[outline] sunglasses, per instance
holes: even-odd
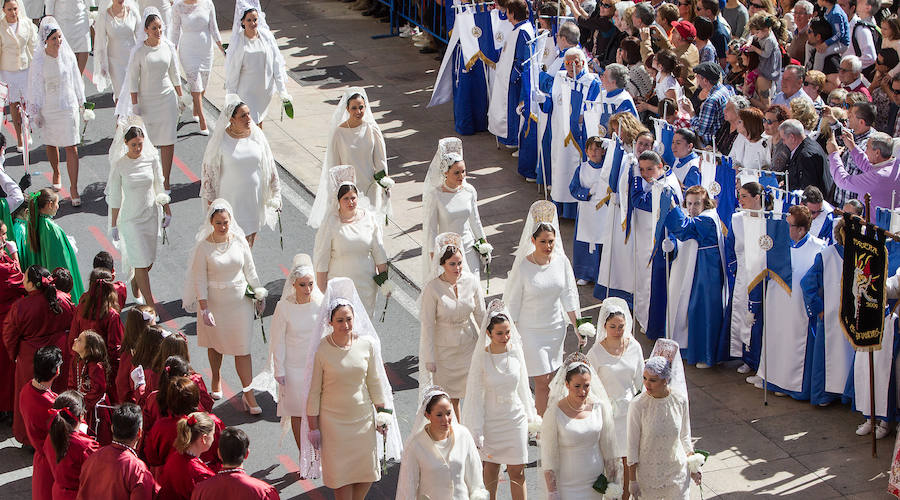
[[[682,6],[691,6],[691,3],[689,2],[679,2],[679,5]]]
[[[769,125],[773,124],[774,122],[775,121],[771,120],[765,118],[762,120],[764,124]]]
[[[896,95],[900,95],[900,89],[898,89],[891,87],[892,92]]]
[[[802,84],[804,85],[802,86],[817,86],[814,83],[804,80]]]
[[[611,9],[614,8],[614,4],[600,3],[599,6],[600,7]]]
[[[754,3],[749,3],[749,7],[754,8],[762,9],[766,9],[766,6],[760,4]]]

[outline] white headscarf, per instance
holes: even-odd
[[[285,281],[280,301],[285,301],[292,304],[296,303],[296,291],[293,285],[300,277],[310,276],[313,280],[313,286],[312,297],[314,302],[320,302],[322,294],[319,289],[315,284],[315,274],[312,261],[309,255],[301,253],[296,255],[293,260],[291,269]]]
[[[354,312],[353,333],[359,336],[368,338],[373,344],[375,356],[375,363],[385,400],[385,407],[397,411],[394,405],[392,389],[384,368],[380,339],[361,300],[351,279],[342,277],[329,280],[318,316],[319,320],[307,356],[305,374],[300,396],[302,401],[307,401],[311,383],[315,357],[320,341],[330,334],[333,330],[329,323],[332,310],[341,305],[349,305]],[[307,478],[318,478],[321,473],[321,463],[317,454],[308,439],[308,418],[304,418],[301,425],[300,474]],[[392,423],[388,426],[387,435],[386,452],[388,459],[400,460],[402,452],[403,444],[396,416],[392,414]],[[377,457],[383,457],[383,446],[380,436],[377,440]]]
[[[108,31],[106,11],[113,5],[113,0],[103,0],[98,11],[98,15],[94,23],[95,31],[95,37],[92,80],[95,86],[99,92],[104,92],[108,89],[112,88],[112,82],[109,74],[102,71],[102,66],[104,58],[108,57],[108,41],[103,39],[106,35]],[[127,10],[126,18],[132,14],[136,17],[140,16],[140,10],[137,4],[134,0],[124,0],[124,6]]]
[[[620,313],[624,315],[625,324],[624,329],[624,338],[633,338],[633,319],[626,301],[618,297],[609,297],[603,301],[598,317],[596,325],[596,338],[591,350],[604,348],[600,344],[607,336],[605,325],[608,318],[615,313]]]
[[[286,95],[285,81],[286,77],[285,62],[267,22],[266,17],[260,6],[259,0],[236,0],[231,36],[225,57],[226,85],[226,93],[237,93],[237,83],[242,63],[247,40],[241,20],[245,12],[252,9],[256,10],[258,17],[257,37],[264,43],[266,50],[266,59],[265,74],[261,75],[264,80],[264,88],[269,89],[274,78],[276,90]]]
[[[274,230],[282,203],[280,181],[272,152],[267,139],[262,130],[250,119],[250,140],[258,144],[262,155],[259,167],[260,187],[263,199],[259,206],[258,220],[261,226],[265,225]],[[222,143],[232,116],[237,108],[244,104],[237,95],[229,94],[225,98],[226,104],[217,119],[203,156],[203,171],[210,175],[208,179],[206,175],[201,182],[200,197],[207,200],[213,199],[218,196],[219,182],[222,176],[221,172],[224,165],[222,154]]]
[[[195,243],[188,262],[188,268],[185,279],[182,297],[182,308],[189,313],[197,313],[199,301],[197,295],[198,277],[199,271],[196,267],[195,263],[200,244],[213,233],[214,228],[210,219],[216,211],[223,210],[228,213],[230,218],[229,227],[229,234],[235,244],[249,246],[246,240],[245,234],[234,218],[234,212],[230,204],[225,199],[216,199],[210,204],[203,222],[195,237]]]
[[[109,189],[112,184],[111,177],[117,173],[117,163],[129,152],[124,138],[129,129],[135,127],[143,131],[143,146],[140,158],[148,159],[153,163],[154,175],[160,181],[158,185],[162,184],[163,175],[158,151],[152,143],[143,120],[137,116],[132,116],[118,122],[114,137],[108,153],[108,160],[110,165],[108,181],[104,193],[108,197],[110,193]],[[128,258],[127,246],[122,239],[112,242],[121,255],[123,275],[129,282],[133,277],[133,269]],[[157,219],[162,210],[162,206],[170,203],[170,196],[164,192],[155,192]],[[112,208],[108,207],[107,232],[111,228],[112,216]],[[120,211],[118,223],[125,222]],[[153,182],[154,188],[158,184]],[[120,196],[124,199],[124,192]],[[158,234],[162,229],[158,228]]]
[[[84,84],[78,68],[76,56],[70,47],[57,20],[52,16],[46,16],[41,21],[38,34],[39,40],[35,47],[33,59],[28,73],[29,81],[26,96],[26,104],[29,114],[33,117],[39,115],[45,104],[44,85],[44,64],[57,64],[59,73],[59,84],[58,107],[62,109],[79,109],[85,101]],[[62,35],[58,56],[54,59],[47,55],[45,51],[47,39],[54,30]]]
[[[490,337],[487,332],[492,319],[501,315],[507,318],[510,328],[510,338],[507,344],[507,351],[510,356],[517,359],[519,366],[517,395],[525,411],[526,416],[529,423],[541,421],[535,409],[534,400],[529,387],[529,382],[521,338],[517,328],[511,317],[506,305],[499,299],[494,299],[489,304],[484,318],[480,326],[479,333],[481,341],[477,343],[473,353],[467,377],[466,390],[461,411],[461,422],[469,428],[478,443],[479,436],[483,435],[484,421],[484,408],[491,403],[484,400],[485,391],[484,372],[483,368],[488,349],[491,343]]]
[[[171,42],[166,34],[168,27],[165,23],[165,20],[156,7],[148,7],[144,9],[137,27],[137,36],[135,44],[131,51],[124,81],[118,99],[115,111],[116,115],[121,116],[128,116],[133,114],[133,106],[131,102],[131,93],[139,90],[131,88],[131,80],[127,75],[133,64],[136,64],[134,60],[138,51],[144,44],[148,37],[144,26],[148,17],[154,15],[158,17],[162,26],[162,35],[159,43],[168,45],[173,58],[176,53],[175,47]],[[173,86],[180,86],[181,77],[178,73],[177,81],[172,82]],[[180,72],[176,61],[175,68],[176,72]],[[142,110],[144,114],[148,110]]]
[[[364,89],[360,87],[351,87],[345,91],[333,114],[330,126],[325,159],[320,177],[315,200],[308,218],[308,225],[317,229],[321,224],[328,210],[328,202],[332,201],[326,196],[329,185],[328,180],[330,166],[335,165],[335,154],[331,146],[339,126],[350,118],[347,109],[349,99],[358,94],[362,97],[366,105],[362,122],[377,129],[378,127],[371,110],[370,102]],[[361,200],[365,195],[361,190],[359,194]]]

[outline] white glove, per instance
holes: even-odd
[[[4,246],[6,250],[9,255],[13,255],[17,253],[17,246],[15,242],[11,240],[7,240]]]
[[[661,246],[662,250],[666,253],[670,253],[674,251],[675,247],[675,246],[674,242],[670,239],[667,238],[662,241]]]
[[[120,240],[120,236],[118,228],[116,226],[112,226],[110,230],[110,235],[112,239],[114,242],[118,242]]]
[[[135,369],[131,371],[130,376],[135,388],[142,386],[140,385],[145,385],[145,376],[144,372],[143,367],[139,365]]]
[[[201,309],[200,313],[203,321],[205,325],[211,327],[215,327],[216,325],[215,319],[212,313],[207,309]]]
[[[265,297],[261,299],[253,301],[255,302],[255,307],[257,315],[262,315],[265,309],[266,303]]]
[[[534,101],[540,104],[545,102],[547,95],[542,92],[538,92],[534,97]]]
[[[484,436],[480,434],[475,440],[476,446],[479,449],[483,448],[484,444]]]
[[[171,215],[164,215],[162,221],[161,226],[162,228],[166,228],[170,225],[172,217]]]
[[[187,106],[183,100],[184,99],[179,98],[178,100],[177,98],[178,109],[179,115],[183,114],[183,113]]]
[[[284,376],[277,376],[275,377],[274,377],[276,381],[279,385],[285,385],[286,377]]]
[[[319,430],[308,430],[307,437],[314,449],[318,450],[321,449],[322,441],[321,434]]]
[[[632,498],[639,498],[641,493],[640,488],[637,482],[638,481],[631,481],[629,484],[629,492]]]
[[[139,104],[132,104],[132,114],[137,116],[141,116],[141,110],[139,106]]]
[[[433,362],[430,362],[426,363],[426,369],[430,372],[432,373],[436,372],[436,364]]]

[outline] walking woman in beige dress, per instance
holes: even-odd
[[[402,450],[402,443],[396,419],[393,415],[393,397],[383,364],[380,341],[351,280],[347,278],[334,278],[328,282],[319,313],[314,346],[309,351],[307,366],[307,382],[300,396],[307,401],[306,418],[302,421],[300,474],[306,477],[317,477],[320,466],[325,486],[333,490],[336,500],[363,500],[372,483],[381,479],[379,460],[385,456],[399,460]]]
[[[459,415],[459,400],[465,396],[466,378],[478,336],[478,328],[484,316],[484,300],[479,281],[467,268],[464,258],[462,237],[455,233],[442,233],[435,238],[431,269],[420,296],[419,383],[420,391],[436,383],[444,388],[451,399],[455,415]]]
[[[205,221],[197,235],[196,242],[189,261],[182,301],[185,311],[197,313],[197,331],[198,345],[207,348],[212,373],[211,390],[214,399],[221,399],[221,385],[220,370],[224,354],[235,356],[235,366],[243,387],[242,401],[245,409],[255,416],[261,413],[251,387],[252,378],[252,362],[250,354],[251,335],[253,331],[254,304],[259,312],[264,308],[264,302],[267,292],[258,278],[250,248],[241,229],[234,221],[233,211],[227,201],[218,199],[210,204]],[[249,285],[256,300],[252,300],[245,295]]]

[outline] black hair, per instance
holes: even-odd
[[[70,271],[68,269],[61,267],[53,268],[51,275],[54,285],[58,291],[65,293],[71,293],[74,285],[74,281]]]
[[[819,188],[811,185],[805,188],[802,193],[802,203],[824,203],[824,198],[823,194]]]
[[[251,7],[251,8],[245,10],[242,15],[240,19],[240,21],[244,21],[248,14],[252,12],[257,12],[256,8]],[[242,22],[241,25],[243,26]]]
[[[877,114],[877,107],[872,103],[867,101],[854,103],[851,109],[853,109],[857,117],[870,127],[874,124]]]
[[[132,441],[137,438],[142,427],[143,421],[142,410],[137,404],[126,402],[116,407],[112,413],[111,420],[112,433],[113,439],[120,441]]]
[[[566,371],[565,380],[567,383],[576,375],[590,375],[590,370],[584,363],[580,363],[572,368]]]
[[[40,226],[41,210],[58,198],[57,194],[49,188],[42,188],[36,195],[32,195],[27,198],[28,203],[29,215],[27,227],[27,240],[32,251],[37,255],[41,251],[40,232],[39,228]]]
[[[711,37],[714,31],[714,26],[711,20],[705,17],[698,17],[694,20],[694,24],[697,34],[697,38],[702,41],[708,41]]]
[[[448,260],[458,253],[462,254],[462,250],[458,248],[450,244],[442,255],[439,260],[439,264],[443,266],[446,262]]]
[[[623,312],[619,311],[616,311],[609,314],[604,322],[604,326],[611,318],[616,317],[620,317],[624,320],[625,320],[625,316]]]
[[[124,135],[124,140],[126,143],[133,139],[138,137],[142,138],[145,137],[143,130],[139,127],[133,126],[128,129]]]
[[[95,256],[92,264],[93,268],[101,268],[106,269],[110,271],[114,271],[114,260],[110,253],[105,251],[99,251]]]
[[[242,106],[246,106],[246,104],[242,101],[237,103],[233,109],[230,117],[233,118],[235,117],[238,111]]]
[[[49,428],[48,437],[55,452],[56,463],[60,462],[67,453],[71,436],[85,412],[84,400],[82,395],[77,390],[67,390],[58,396],[55,400],[52,408],[61,410],[52,418]]]
[[[154,20],[160,20],[160,22],[162,22],[160,18],[157,14],[151,14],[149,15],[148,15],[144,22],[144,29],[148,29]]]
[[[351,304],[347,303],[340,303],[331,310],[330,315],[330,320],[333,320],[335,314],[337,310],[343,307],[346,307],[350,309],[351,313],[354,313],[353,308]]]
[[[349,107],[350,103],[350,101],[354,100],[358,98],[363,99],[364,103],[367,100],[359,93],[353,93],[347,100],[347,107]]]
[[[62,352],[58,346],[46,346],[38,349],[33,358],[33,368],[34,378],[38,383],[48,382],[55,376],[63,361]]]
[[[821,17],[816,17],[809,21],[809,32],[819,35],[824,40],[831,38],[834,34],[834,29],[830,22]]]
[[[899,64],[900,64],[900,56],[895,49],[887,47],[883,48],[879,51],[879,54],[882,58],[885,66],[892,68]]]
[[[435,405],[443,399],[445,399],[449,402],[450,400],[449,395],[442,393],[432,396],[428,401],[425,406],[425,413],[430,414]]]
[[[11,2],[14,1],[18,1],[16,0],[3,0],[2,5],[4,8],[6,4]]]
[[[696,148],[698,144],[698,139],[696,133],[690,129],[686,128],[678,128],[674,133],[681,136],[687,143],[691,144],[692,148]]]
[[[32,265],[26,271],[26,278],[37,290],[43,294],[49,305],[50,310],[55,314],[61,314],[62,310],[59,304],[57,294],[57,290],[52,281],[50,273],[47,269],[37,265]]]
[[[352,191],[358,195],[359,193],[358,188],[353,184],[343,184],[338,188],[337,195],[337,199],[339,200],[345,195],[349,192]]]
[[[532,234],[532,239],[537,239],[541,233],[545,232],[549,232],[556,235],[556,231],[552,224],[544,222],[540,222],[537,226]]]
[[[229,217],[229,221],[231,218],[231,216],[225,208],[218,208],[213,211],[210,215],[209,220],[211,224],[213,218],[216,214],[223,213],[227,214]]]
[[[500,313],[490,317],[487,327],[487,332],[492,334],[494,326],[506,322],[510,321],[508,317],[504,313]]]
[[[50,30],[46,37],[44,41],[45,43],[51,37],[59,30],[55,28],[54,28]]]
[[[236,427],[227,427],[220,433],[218,447],[220,457],[223,465],[240,465],[247,454],[249,447],[249,439],[246,433],[242,430]]]
[[[189,363],[179,356],[169,356],[166,360],[163,368],[158,375],[159,377],[157,387],[158,389],[156,397],[160,415],[168,415],[168,405],[166,397],[167,389],[170,380],[175,377],[189,377],[191,370]]]

